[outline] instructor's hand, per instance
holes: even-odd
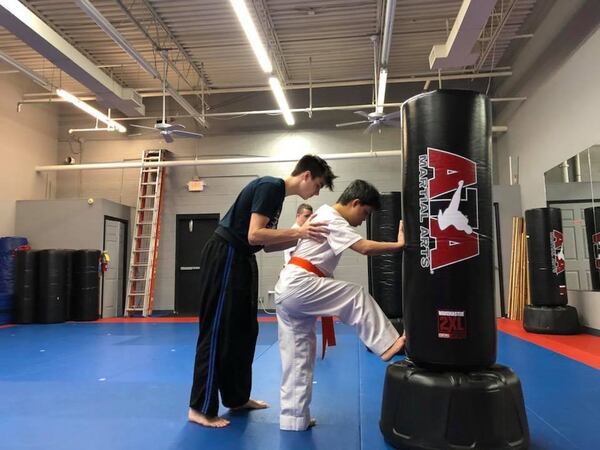
[[[404,227],[403,222],[404,221],[400,220],[399,225],[397,241],[398,243],[401,247],[404,247],[405,243]]]
[[[313,214],[299,229],[301,238],[305,238],[314,240],[318,242],[322,242],[326,240],[326,236],[329,232],[326,222],[312,222],[312,220],[316,214]]]

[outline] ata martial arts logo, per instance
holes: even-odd
[[[431,273],[438,269],[475,257],[479,254],[479,226],[477,172],[477,166],[475,162],[467,158],[443,150],[428,148],[427,153],[419,156],[419,210],[420,232],[420,260],[422,268],[429,268]]]
[[[596,233],[592,235],[593,252],[594,256],[594,258],[595,268],[599,270],[600,270],[600,233]]]
[[[556,230],[552,230],[550,234],[550,245],[552,264],[552,270],[555,275],[559,275],[560,273],[564,272],[565,268],[565,262],[563,244],[563,233]]]

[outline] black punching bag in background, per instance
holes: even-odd
[[[547,207],[527,210],[525,214],[525,218],[527,237],[531,301],[533,306],[562,306],[567,304],[567,294],[561,213],[560,209]]]
[[[492,235],[491,160],[491,103],[485,95],[469,91],[441,90],[411,98],[403,106],[404,187],[403,192],[403,217],[407,244],[404,251],[404,323],[407,335],[407,355],[415,364],[438,369],[486,367],[494,363],[496,356],[496,337]]]
[[[588,207],[590,208],[585,208],[584,213],[586,229],[587,245],[589,258],[592,289],[596,291],[600,289],[600,207]]]
[[[389,319],[397,319],[402,317],[402,252],[393,252],[388,254],[369,257],[369,291]],[[392,192],[380,194],[381,209],[373,212],[367,222],[367,237],[372,240],[393,242],[397,241],[399,222],[401,218],[401,192]]]

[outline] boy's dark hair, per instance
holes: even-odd
[[[303,203],[298,206],[296,214],[300,214],[303,210],[307,210],[311,212],[313,212],[313,208],[310,204],[306,203]]]
[[[297,163],[291,175],[296,176],[308,170],[311,174],[312,178],[323,177],[324,181],[324,187],[326,187],[333,191],[333,180],[336,178],[327,162],[318,156],[314,155],[304,155]]]
[[[372,207],[376,210],[379,210],[381,206],[380,201],[380,193],[373,185],[363,180],[358,179],[354,181],[346,188],[337,201],[338,204],[346,205],[356,199],[360,201],[361,204],[367,205]]]

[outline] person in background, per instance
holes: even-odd
[[[295,229],[299,228],[309,219],[313,212],[313,209],[311,205],[307,203],[301,203],[297,209],[295,222],[291,228]],[[286,265],[289,261],[294,250],[296,246],[294,246],[284,250],[284,262]]]

